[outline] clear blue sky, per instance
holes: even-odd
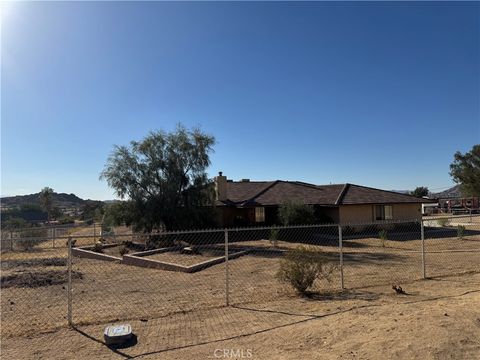
[[[464,152],[480,141],[480,3],[359,2],[355,3],[173,3],[51,2],[47,3],[3,3],[1,42],[1,125],[2,195],[33,193],[48,185],[58,192],[75,193],[84,198],[111,199],[114,193],[98,177],[113,146],[140,139],[153,129],[172,130],[179,121],[190,127],[197,125],[218,139],[209,173],[212,177],[220,170],[230,178],[301,180],[319,184],[348,182],[387,189],[411,189],[417,186],[427,186],[434,189],[451,185],[449,166],[457,149]]]

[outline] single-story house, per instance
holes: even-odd
[[[267,225],[278,224],[277,212],[280,205],[288,201],[299,202],[313,206],[317,217],[323,222],[331,222],[345,224],[357,224],[377,222],[411,220],[420,220],[422,216],[422,203],[429,202],[424,199],[404,194],[351,184],[316,185],[297,181],[252,181],[245,179],[238,181],[229,180],[220,172],[215,179],[216,203],[219,215],[219,222],[221,226],[229,227],[234,226]]]

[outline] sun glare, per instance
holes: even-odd
[[[0,21],[2,22],[6,20],[11,14],[14,6],[14,2],[12,1],[1,1],[0,4]]]

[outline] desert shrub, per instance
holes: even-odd
[[[18,248],[20,248],[21,251],[29,251],[33,250],[34,246],[38,244],[40,242],[39,241],[33,238],[24,238],[16,241],[16,244]]]
[[[449,219],[447,218],[441,218],[437,219],[437,224],[442,227],[446,227],[449,223]]]
[[[98,253],[102,253],[104,252],[103,250],[103,246],[101,242],[96,242],[93,247],[92,250],[93,251]]]
[[[272,245],[272,246],[276,248],[278,245],[278,238],[279,230],[277,229],[271,229],[270,232],[269,240]]]
[[[5,219],[4,214],[2,211],[2,216],[1,229],[10,230],[18,229],[20,228],[24,228],[28,226],[28,223],[24,219],[16,217],[11,217],[4,220],[2,219]]]
[[[119,254],[122,256],[128,253],[129,251],[128,247],[126,245],[122,245],[124,246],[121,246],[119,250]]]
[[[464,237],[465,229],[466,229],[465,226],[461,225],[458,225],[457,228],[457,236],[460,240],[461,239]]]
[[[33,249],[37,245],[43,242],[48,241],[47,237],[48,235],[48,230],[45,228],[39,228],[32,227],[27,229],[23,230],[19,233],[20,238],[16,242],[17,247],[22,251],[29,251]]]
[[[147,250],[159,248],[169,247],[174,246],[175,239],[176,241],[175,235],[169,234],[151,234],[150,236],[149,234],[146,243],[146,248]]]
[[[73,224],[75,223],[75,219],[73,217],[66,215],[58,219],[58,224],[62,225],[69,224]]]
[[[335,266],[331,263],[328,260],[323,252],[312,247],[300,246],[287,252],[284,258],[281,260],[280,267],[276,275],[279,281],[289,284],[301,294],[306,293],[307,289],[311,288],[317,279],[325,279],[330,281],[330,276],[335,268]]]
[[[385,247],[385,242],[387,239],[387,234],[388,236],[387,230],[383,229],[378,233],[380,240],[381,238],[382,246],[383,247]]]

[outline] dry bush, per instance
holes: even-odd
[[[317,279],[325,279],[330,281],[330,277],[336,267],[326,256],[322,251],[312,247],[301,246],[288,251],[283,259],[281,260],[280,267],[277,273],[277,278],[282,282],[289,284],[301,294],[305,294],[308,289],[312,287]]]
[[[447,218],[441,218],[437,219],[437,224],[442,227],[446,227],[449,223],[449,219]]]
[[[100,242],[96,242],[93,247],[92,250],[93,251],[99,253],[104,253],[103,246],[104,245]]]

